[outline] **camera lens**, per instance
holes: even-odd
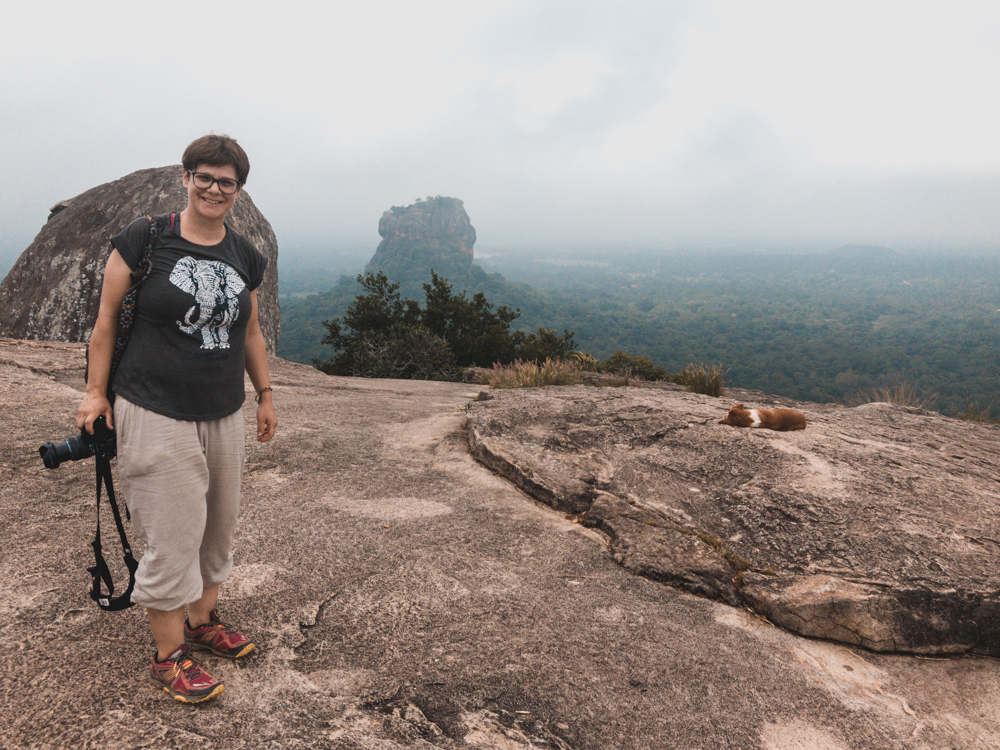
[[[47,442],[39,448],[39,452],[45,466],[51,469],[57,468],[63,462],[69,460],[78,460],[94,456],[93,446],[89,443],[82,440],[78,435],[59,442]]]

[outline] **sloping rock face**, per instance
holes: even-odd
[[[153,640],[142,608],[104,613],[87,596],[94,529],[94,465],[91,459],[67,463],[53,471],[42,468],[37,445],[69,434],[82,391],[83,344],[0,339],[0,410],[14,416],[0,433],[0,566],[5,584],[0,613],[0,748],[133,750],[137,748],[223,750],[644,750],[666,748],[689,750],[923,750],[943,748],[995,750],[1000,732],[1000,668],[984,656],[931,659],[881,654],[795,635],[745,611],[635,575],[608,557],[602,535],[533,500],[469,456],[465,406],[480,390],[467,384],[329,377],[311,367],[270,360],[280,424],[272,442],[256,443],[251,384],[244,410],[248,457],[231,576],[220,591],[221,615],[254,638],[259,648],[238,663],[203,653],[206,669],[226,683],[222,696],[200,707],[182,707],[147,682]],[[117,584],[124,580],[120,546],[105,502],[104,552]],[[144,550],[130,523],[125,520],[137,556]]]
[[[1000,655],[1000,426],[959,421],[924,411],[877,402],[852,409],[775,400],[763,394],[735,390],[733,398],[755,408],[794,407],[807,414],[807,430],[783,433],[718,425],[732,403],[668,388],[602,389],[576,386],[493,392],[494,398],[469,404],[469,439],[476,457],[539,500],[605,533],[613,559],[638,574],[732,604],[745,604],[791,631],[885,652],[900,651],[926,654],[973,653]]]
[[[5,310],[0,325],[0,335],[13,338],[73,342],[87,341],[96,320],[105,265],[111,250],[109,239],[137,217],[181,211],[188,200],[181,180],[182,166],[174,165],[138,171],[112,182],[101,185],[54,206],[47,222],[31,244],[23,253],[0,285],[0,309]],[[275,352],[280,328],[280,312],[277,293],[277,241],[271,226],[244,191],[230,212],[229,222],[234,229],[248,238],[270,261],[257,295],[259,320],[269,353]]]
[[[389,276],[408,277],[407,271],[434,267],[436,271],[452,266],[471,266],[473,258],[473,246],[476,240],[476,234],[462,201],[455,198],[438,196],[404,207],[394,207],[382,215],[379,224],[379,234],[384,238],[366,267],[367,271],[384,270]]]

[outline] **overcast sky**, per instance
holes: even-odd
[[[553,243],[661,246],[772,243],[1000,246],[1000,2],[773,2],[511,1],[299,3],[281,2],[19,4],[5,11],[0,77],[0,251],[5,269],[41,228],[51,204],[138,169],[176,163],[188,141],[207,132],[229,133],[247,149],[252,166],[247,190],[275,228],[280,248],[375,246],[381,212],[431,194],[463,198],[483,248]]]

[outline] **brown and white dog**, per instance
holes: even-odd
[[[788,409],[775,409],[771,410],[759,409],[748,409],[742,404],[738,404],[731,409],[726,417],[718,423],[740,427],[769,429],[779,431],[804,430],[806,426],[806,416],[800,412]]]

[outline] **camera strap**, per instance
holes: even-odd
[[[96,531],[92,546],[95,557],[95,565],[87,569],[93,578],[90,595],[102,610],[119,611],[134,606],[131,597],[135,584],[135,575],[138,565],[132,553],[122,521],[114,490],[110,459],[99,454],[95,456],[96,474]],[[159,220],[149,215],[149,230],[142,258],[132,275],[132,284],[126,293],[119,316],[119,327],[108,380],[108,398],[113,403],[115,394],[111,387],[129,339],[134,322],[137,299],[142,285],[151,272],[153,254],[163,228]],[[124,561],[129,573],[129,582],[127,590],[117,597],[113,597],[115,589],[108,566],[102,552],[100,521],[100,505],[102,483],[106,489],[123,550]],[[172,212],[169,216],[169,226],[173,231],[179,223],[179,216]],[[101,589],[102,580],[107,589],[106,596]],[[85,371],[85,380],[89,375],[89,366]],[[126,516],[130,521],[130,515],[126,504]]]
[[[119,611],[134,606],[131,597],[135,584],[135,574],[139,563],[134,558],[127,538],[114,492],[110,460],[99,454],[95,456],[96,466],[96,515],[97,521],[95,538],[92,544],[95,556],[95,565],[87,569],[92,578],[91,598],[95,600],[100,608],[107,611]],[[102,553],[100,529],[100,506],[102,483],[106,487],[108,498],[123,548],[125,566],[129,571],[129,584],[127,590],[118,597],[113,597],[115,590],[110,571]],[[101,581],[108,587],[106,596],[101,590]],[[126,516],[130,521],[130,515],[126,505]]]

